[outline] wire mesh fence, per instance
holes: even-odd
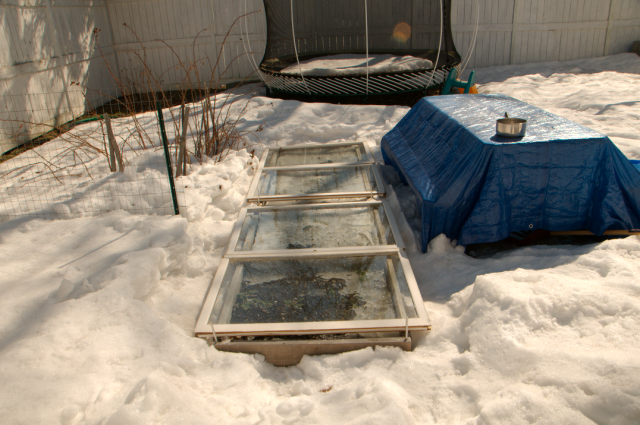
[[[61,126],[54,123],[5,119],[4,129],[43,132],[40,136],[4,154],[0,166],[0,221],[22,216],[45,218],[66,218],[99,214],[118,209],[138,214],[173,214],[175,210],[156,112],[148,106],[150,100],[141,95],[124,99],[120,90],[111,88],[99,91],[104,100],[113,99]],[[173,166],[176,164],[180,107],[163,109]],[[34,109],[20,111],[15,105],[29,103],[12,101],[12,113],[18,116],[29,115],[34,118],[51,115],[51,111]],[[178,208],[184,205],[184,189],[179,180],[175,186]],[[65,93],[43,93],[40,97],[65,98]],[[3,134],[3,137],[15,137],[20,133]],[[41,108],[48,108],[48,104],[42,101]],[[37,98],[37,94],[30,93],[28,97]],[[71,105],[76,109],[86,105]]]
[[[27,83],[7,88],[1,87],[0,116],[0,222],[23,216],[46,218],[66,218],[97,215],[119,209],[138,214],[173,214],[185,207],[184,186],[180,178],[171,179],[186,174],[192,164],[212,159],[219,162],[229,151],[246,146],[246,134],[236,128],[247,107],[251,94],[218,93],[222,80],[235,61],[247,54],[242,52],[228,63],[209,58],[206,53],[196,51],[196,36],[192,55],[181,55],[173,50],[173,61],[162,68],[149,66],[146,47],[141,43],[125,67],[118,68],[108,53],[92,61],[102,60],[102,87],[96,85],[95,78],[90,84],[72,81],[67,77],[52,79],[48,87],[40,83],[37,89]],[[172,83],[168,89],[164,78],[169,70],[177,74],[179,83]],[[227,35],[220,45],[219,58],[222,54]],[[243,80],[255,80],[255,75],[250,75]],[[160,124],[160,113],[162,118],[164,130]]]

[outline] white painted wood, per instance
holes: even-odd
[[[601,16],[599,19],[598,15],[600,3],[602,3],[602,1],[598,0],[590,0],[590,12],[588,20],[589,21],[604,20]]]
[[[587,56],[587,50],[588,32],[590,31],[584,29],[579,31],[579,37],[578,41],[579,45],[579,57],[580,59],[588,57]]]
[[[546,35],[546,31],[535,31],[535,42],[534,57],[533,62],[542,62],[544,61],[543,52],[543,36]]]
[[[534,40],[530,31],[528,32],[522,32],[523,41],[522,48],[522,61],[519,63],[528,63],[532,62],[532,53],[534,49]]]
[[[71,81],[85,82],[91,66],[93,74],[99,73],[102,59],[94,60],[100,53],[95,49],[92,34],[94,24],[98,25],[100,13],[104,13],[104,3],[95,1],[72,1],[64,2],[52,0],[48,2],[2,2],[0,8],[5,24],[0,32],[4,37],[0,44],[6,46],[0,58],[0,80],[4,80],[2,93],[4,110],[1,119],[12,119],[31,123],[28,128],[19,129],[14,123],[0,121],[0,145],[3,152],[21,142],[36,136],[42,131],[49,131],[53,125],[58,125],[83,112],[86,101],[79,87],[69,87]],[[88,95],[87,99],[94,99],[94,95]],[[16,139],[16,131],[21,133]],[[12,87],[12,94],[7,88]]]
[[[537,61],[540,62],[544,62],[549,61],[547,57],[549,52],[548,51],[547,46],[548,48],[548,41],[549,31],[540,31],[541,38],[540,43],[540,53],[539,57]]]
[[[528,51],[528,62],[534,63],[539,61],[540,45],[540,33],[537,31],[529,31],[529,45],[530,47]]]
[[[496,38],[494,46],[495,51],[494,64],[496,65],[500,65],[504,64],[504,57],[503,57],[505,50],[505,32],[496,32]]]
[[[576,54],[577,49],[576,48],[576,42],[575,44],[576,37],[575,35],[576,31],[574,30],[568,30],[567,33],[567,53],[566,51],[567,56],[565,60],[569,61],[574,59],[577,57]]]
[[[580,5],[579,12],[576,18],[578,23],[579,22],[584,22],[588,21],[589,16],[589,12],[590,0],[580,0]]]
[[[596,52],[596,56],[601,56],[603,51],[604,51],[606,38],[606,30],[602,30],[598,32],[598,37],[597,44],[599,47],[597,51]]]
[[[559,22],[569,22],[569,18],[571,9],[571,2],[569,1],[563,1],[562,3],[563,7],[563,11],[562,18]]]
[[[325,248],[312,248],[292,249],[256,251],[239,251],[227,252],[225,255],[226,258],[238,260],[243,259],[280,259],[303,258],[341,257],[353,257],[356,250],[359,256],[370,255],[384,255],[397,254],[401,251],[397,245],[379,245],[377,246],[359,246],[347,247]],[[351,205],[360,205],[360,202],[352,202]]]
[[[558,9],[560,5],[560,2],[554,1],[548,3],[548,15],[547,21],[550,22],[557,23],[559,14],[558,13]]]
[[[546,11],[547,3],[545,0],[538,0],[538,12],[537,16],[536,23],[539,24],[547,22],[546,20],[547,16],[544,16],[549,13]]]
[[[528,50],[528,33],[518,32],[517,35],[519,39],[517,46],[519,50],[517,57],[517,64],[527,63],[526,57]]]
[[[523,24],[519,25],[519,31],[548,31],[552,30],[573,29],[577,30],[588,29],[605,29],[607,25],[606,21],[595,21],[591,22],[563,23],[530,24]]]
[[[482,54],[472,56],[469,67],[486,66],[496,64],[533,62],[547,60],[562,60],[567,57],[567,29],[584,30],[595,30],[571,34],[574,42],[577,34],[577,50],[570,50],[570,55],[575,58],[596,56],[594,48],[599,45],[598,40],[600,36],[597,30],[604,30],[607,25],[607,17],[598,17],[599,10],[604,10],[604,6],[595,1],[577,1],[555,2],[549,1],[527,2],[523,3],[523,23],[517,20],[519,13],[515,0],[509,2],[515,9],[511,14],[511,25],[506,28],[501,28],[501,23],[493,24],[493,16],[491,22],[487,23],[480,22],[478,41],[475,49]],[[466,22],[460,23],[460,3],[456,9],[457,24],[454,20],[454,38],[463,56],[467,53],[469,47],[466,45],[467,33],[471,34],[472,26],[465,28]],[[519,36],[518,32],[523,32],[528,46],[521,58],[516,58],[519,52],[523,50],[521,46],[512,51],[511,46]],[[497,32],[503,29],[509,32],[510,42],[501,44]],[[582,18],[577,19],[570,15],[572,6],[576,12],[583,9]],[[499,44],[503,50],[508,44],[509,50],[501,54],[495,51]],[[563,23],[565,15],[572,18],[575,22]],[[500,2],[490,4],[493,9],[500,6]],[[513,32],[513,22],[515,18],[517,30]],[[488,40],[482,33],[493,33],[488,35]],[[580,21],[580,19],[592,19],[589,21]],[[507,58],[500,60],[500,56],[505,57],[506,52]],[[544,23],[537,23],[541,18]],[[534,35],[526,34],[533,31]],[[531,17],[535,11],[535,18]]]
[[[512,64],[516,63],[517,57],[519,54],[519,49],[515,48],[520,45],[520,37],[518,37],[518,23],[521,19],[520,13],[520,9],[522,6],[522,0],[514,0],[514,5],[512,17],[512,30],[511,43],[509,57],[509,63]],[[516,44],[516,38],[518,38],[518,42]]]
[[[488,66],[488,59],[490,48],[489,42],[488,41],[490,36],[490,32],[483,32],[478,34],[478,38],[476,46],[479,49],[475,52],[477,53],[476,60],[479,64],[480,67],[484,67]]]
[[[611,38],[613,29],[614,17],[617,11],[616,7],[619,0],[610,0],[610,4],[608,14],[607,30],[606,33],[605,44],[603,52],[603,57],[609,54],[611,42]]]
[[[582,14],[578,17],[579,21],[581,21],[585,22],[590,20],[590,12],[592,0],[582,0],[582,5],[581,10]]]
[[[484,6],[482,10],[484,13],[484,17],[480,14],[480,19],[484,22],[490,24],[492,23],[492,19],[493,13],[492,7],[495,1],[496,0],[486,0]]]
[[[216,333],[220,335],[265,334],[302,334],[333,332],[339,330],[344,332],[402,330],[406,324],[406,319],[385,319],[383,320],[372,320],[328,322],[281,323],[269,324],[247,324],[243,325],[227,324],[216,324]],[[420,329],[429,329],[430,321],[425,309],[416,281],[405,253],[401,251],[397,256],[405,277],[418,317],[408,319],[409,328],[413,330]],[[196,324],[195,334],[198,335],[210,333],[211,327],[208,325],[215,302],[230,260],[225,258],[221,262],[209,290]]]
[[[550,31],[546,33],[547,37],[546,44],[543,48],[545,53],[544,61],[552,61],[557,60],[557,53],[559,49],[556,47],[557,39],[557,31]]]
[[[582,12],[583,8],[582,6],[583,0],[571,0],[571,12],[568,23],[569,22],[578,22],[583,19],[582,18]]]
[[[246,0],[246,12],[259,11],[233,24],[234,20],[245,12],[245,0],[50,0],[0,0],[0,11],[4,24],[0,30],[0,81],[7,81],[1,87],[14,87],[28,75],[30,83],[20,85],[25,92],[15,92],[4,102],[1,114],[12,114],[17,119],[58,122],[57,116],[81,114],[86,106],[80,87],[69,86],[70,81],[84,82],[94,89],[115,92],[109,76],[111,71],[117,75],[124,69],[130,76],[138,55],[145,56],[153,73],[160,76],[161,89],[177,88],[186,80],[197,81],[194,71],[188,77],[175,65],[206,58],[206,64],[198,62],[198,74],[209,75],[211,67],[221,54],[219,68],[213,79],[219,84],[250,78],[256,79],[255,68],[262,58],[266,41],[264,8],[261,0]],[[480,18],[476,45],[467,68],[549,60],[569,60],[628,51],[632,42],[640,37],[640,3],[636,0],[479,0]],[[457,48],[463,57],[468,54],[475,25],[475,0],[454,0],[452,6],[453,35]],[[432,11],[422,9],[417,0],[413,7],[422,14],[421,34],[425,37],[437,30],[437,24],[427,20]],[[16,131],[13,124],[0,121],[0,134],[12,134]],[[99,27],[101,54],[91,32]],[[58,104],[59,95],[67,91],[66,106]],[[3,149],[6,136],[0,136]],[[91,95],[95,103],[101,96]],[[110,72],[106,63],[113,64]],[[46,96],[47,91],[58,91]]]
[[[587,36],[587,44],[586,42],[587,48],[586,57],[590,57],[589,58],[593,57],[597,55],[594,42],[595,42],[596,36],[596,30],[589,30]]]
[[[47,24],[51,29],[54,47],[54,51],[57,57],[63,57],[63,51],[61,39],[54,19],[50,4],[50,0],[46,0],[46,14]],[[67,103],[68,110],[72,112],[73,108],[71,103],[67,89],[70,82],[68,74],[68,67],[64,67],[59,69],[62,79],[64,96]],[[57,109],[55,112],[60,113]]]
[[[581,43],[582,35],[582,30],[575,30],[574,33],[574,59],[579,59],[583,57],[582,52],[584,48]]]

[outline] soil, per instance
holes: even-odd
[[[340,292],[346,285],[346,280],[338,278],[332,278],[326,279],[319,275],[312,272],[292,274],[285,278],[257,284],[249,284],[243,281],[232,312],[231,323],[272,323],[295,322],[338,321],[352,320],[355,316],[355,308],[366,305],[357,292],[346,294]]]

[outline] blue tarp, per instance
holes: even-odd
[[[586,229],[598,235],[609,229],[640,229],[640,172],[607,137],[597,132],[505,95],[481,94],[424,97],[382,140],[382,152],[386,163],[394,166],[405,183],[409,184],[417,197],[422,216],[422,251],[426,252],[428,241],[442,233],[462,245],[497,241],[505,238],[513,231],[544,229],[553,231]],[[498,137],[495,133],[495,121],[506,113],[511,117],[528,119],[526,137],[515,139]]]

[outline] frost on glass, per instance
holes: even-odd
[[[291,149],[276,149],[270,150],[265,164],[266,167],[321,164],[344,163],[358,163],[370,160],[362,144],[353,144],[355,145],[324,147],[303,147]]]
[[[371,166],[354,167],[302,170],[264,170],[261,176],[257,191],[258,196],[289,195],[308,195],[326,193],[369,192],[374,192],[378,190],[376,186]]]
[[[213,324],[246,324],[339,321],[400,319],[417,316],[398,256],[370,256],[368,257],[350,258],[248,261],[230,262],[226,272],[210,318]]]
[[[346,207],[286,209],[282,210],[249,210],[244,220],[240,236],[235,248],[239,251],[274,250],[310,248],[326,248],[352,246],[367,246],[394,245],[395,243],[383,205],[355,206]]]

